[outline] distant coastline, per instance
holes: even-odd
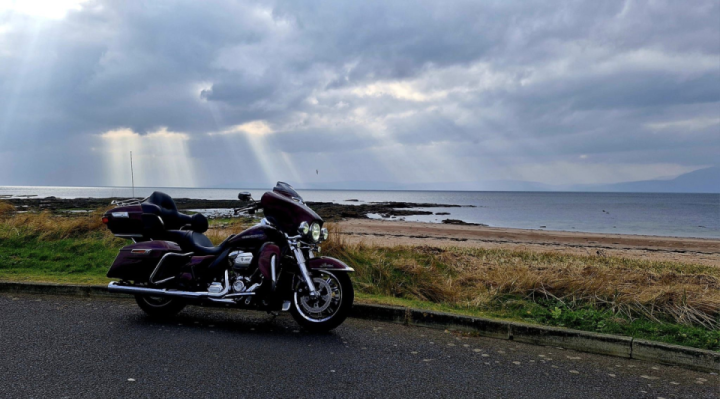
[[[560,192],[468,192],[446,191],[382,191],[360,190],[299,190],[307,202],[327,204],[323,206],[333,215],[343,218],[354,218],[353,213],[362,213],[360,217],[438,223],[449,220],[507,228],[681,237],[720,238],[720,194],[679,194]],[[31,203],[49,197],[70,201],[60,206],[48,206],[60,209],[80,209],[95,208],[108,205],[110,198],[128,198],[132,192],[130,187],[0,187],[0,199],[24,206],[23,199]],[[184,199],[186,209],[202,210],[235,207],[237,194],[242,189],[159,188],[135,187],[136,196],[142,198],[157,190],[165,192],[178,199]],[[255,198],[259,198],[266,190],[249,189]],[[385,202],[401,203],[398,207],[376,205]]]

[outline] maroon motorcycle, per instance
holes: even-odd
[[[161,192],[155,192],[144,200],[123,202],[103,215],[103,221],[116,236],[131,239],[134,243],[121,249],[106,276],[119,280],[108,285],[109,292],[134,294],[139,307],[152,317],[172,317],[188,305],[233,307],[269,311],[290,311],[295,320],[306,329],[314,331],[328,331],[340,325],[348,315],[354,301],[354,290],[348,273],[355,271],[338,259],[318,255],[320,251],[319,244],[328,238],[328,230],[323,227],[323,219],[305,205],[299,194],[288,183],[278,182],[271,192],[266,192],[259,201],[254,201],[249,193],[240,193],[238,199],[246,205],[234,211],[253,213],[261,211],[265,214],[260,223],[236,235],[232,235],[215,247],[203,233],[208,229],[208,219],[200,213],[191,216],[180,213],[171,197]]]

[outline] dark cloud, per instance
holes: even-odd
[[[215,185],[280,178],[314,180],[315,159],[334,165],[326,179],[383,180],[426,181],[431,178],[447,181],[483,180],[474,170],[495,170],[497,179],[531,176],[532,167],[550,171],[558,161],[577,165],[577,172],[565,182],[559,173],[556,183],[592,182],[599,167],[626,177],[634,167],[650,179],[715,163],[720,146],[720,7],[714,0],[692,2],[650,1],[549,3],[541,1],[479,2],[475,1],[435,2],[235,1],[146,3],[92,0],[54,20],[0,9],[0,184],[119,184],[111,154],[138,147],[159,166],[177,156],[196,173],[193,179],[176,178],[174,184]],[[132,133],[100,136],[124,128]],[[238,173],[216,173],[234,167]]]

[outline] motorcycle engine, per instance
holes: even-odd
[[[244,274],[243,272],[247,272],[252,262],[253,258],[253,254],[249,252],[239,251],[233,251],[228,254],[228,260],[233,270],[239,273]]]
[[[246,283],[245,278],[241,277],[242,276],[237,276],[232,286],[234,292],[239,293],[244,292],[246,288]]]
[[[239,251],[233,251],[228,254],[228,260],[234,275],[232,286],[233,292],[238,293],[246,291],[251,285],[251,277],[253,274],[255,268],[251,267],[253,258],[253,254],[249,252]]]

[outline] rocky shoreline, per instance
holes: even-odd
[[[331,221],[336,221],[344,219],[369,219],[371,214],[380,216],[387,219],[392,219],[417,215],[448,215],[448,212],[432,212],[421,208],[448,208],[475,207],[470,205],[398,202],[361,203],[352,205],[329,202],[307,202],[308,206],[326,220]],[[45,210],[57,213],[61,213],[83,211],[109,207],[112,201],[123,201],[129,198],[74,198],[70,199],[51,197],[41,198],[25,197],[21,198],[14,197],[0,199],[13,205],[20,211],[41,211]],[[240,207],[244,204],[237,200],[215,200],[180,198],[173,199],[180,211],[204,209],[230,209]],[[446,223],[463,224],[464,222],[454,220]]]

